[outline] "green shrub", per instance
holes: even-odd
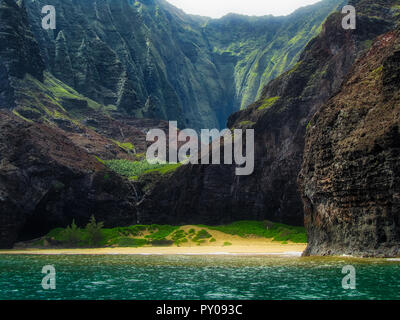
[[[116,245],[119,247],[141,247],[149,243],[148,242],[146,239],[138,239],[127,237],[120,237],[115,239],[108,244],[112,245]]]
[[[65,229],[61,228],[57,228],[50,231],[41,241],[37,241],[36,245],[43,245],[43,239],[53,239],[63,245],[71,247],[98,246],[102,247],[112,245],[127,247],[139,247],[148,244],[166,246],[188,242],[188,238],[199,245],[208,241],[210,244],[217,241],[205,228],[243,237],[256,236],[275,240],[285,244],[290,241],[296,243],[307,243],[306,231],[304,227],[295,227],[268,221],[239,221],[228,225],[218,226],[212,226],[198,225],[201,230],[197,232],[193,227],[187,233],[178,226],[162,225],[136,225],[125,227],[102,229],[104,223],[97,223],[93,215],[85,229],[81,229],[76,226],[75,221]],[[151,234],[144,236],[146,231]],[[135,237],[143,237],[139,239]]]
[[[87,232],[87,236],[88,242],[90,246],[98,246],[103,238],[102,227],[103,229],[104,223],[102,222],[97,223],[94,216],[92,215],[89,222],[86,226],[85,231]]]
[[[233,244],[229,242],[224,242],[223,246],[230,246]]]
[[[204,229],[203,229],[199,231],[198,231],[196,235],[193,239],[193,241],[198,241],[203,239],[207,239],[212,237],[212,235]]]
[[[146,236],[146,238],[147,238],[151,240],[161,240],[167,237],[176,230],[180,228],[176,226],[164,225],[153,225],[149,227],[154,231],[152,234]]]
[[[75,220],[73,220],[71,225],[67,227],[64,231],[64,240],[66,244],[72,247],[76,247],[78,244],[82,239],[81,233],[80,230],[75,223]]]
[[[187,235],[184,230],[177,230],[172,234],[171,238],[174,242],[175,244],[179,246],[180,243],[183,243],[189,241],[186,239],[186,235]]]
[[[151,240],[150,243],[154,246],[169,246],[173,245],[174,242],[172,240],[168,240],[164,238],[162,239]]]
[[[266,238],[272,239],[276,241],[291,241],[295,243],[306,243],[307,241],[306,231],[304,227],[289,226],[283,224],[266,221],[239,221],[228,225],[220,226],[212,226],[207,228],[214,230],[220,231],[228,234],[241,236],[242,237],[247,237],[253,235]]]
[[[137,236],[142,236],[144,231],[148,230],[147,229],[147,227],[143,225],[137,225],[133,226],[127,227],[121,227],[115,228],[113,229],[121,235],[130,236],[136,237]]]

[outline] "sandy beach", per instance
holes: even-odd
[[[301,244],[290,242],[286,243],[275,241],[274,240],[255,236],[243,237],[227,234],[219,231],[202,228],[207,230],[215,240],[214,242],[207,241],[199,245],[190,241],[180,244],[180,246],[157,246],[129,247],[84,248],[72,249],[48,248],[22,248],[18,247],[8,250],[0,250],[0,254],[26,254],[57,255],[55,254],[77,255],[81,254],[86,255],[181,255],[214,255],[218,254],[257,255],[270,255],[279,254],[300,256],[306,247],[306,244]],[[181,226],[182,230],[187,231],[193,228],[200,230],[199,227],[193,225]]]
[[[63,254],[68,255],[153,255],[215,255],[219,254],[258,255],[283,254],[286,255],[295,255],[299,256],[307,246],[304,244],[291,244],[271,243],[267,245],[253,245],[255,246],[247,245],[217,246],[206,246],[202,247],[198,246],[194,247],[152,247],[130,248],[106,248],[84,249],[20,249],[0,250],[0,254],[18,254],[51,255]]]

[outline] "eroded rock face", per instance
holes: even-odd
[[[75,218],[77,225],[84,226],[93,214],[98,221],[102,221],[109,227],[137,224],[136,204],[139,200],[140,192],[132,182],[108,170],[103,164],[103,160],[122,159],[134,160],[142,157],[147,147],[146,134],[149,129],[160,128],[167,130],[168,123],[160,120],[138,119],[119,114],[116,110],[97,103],[80,94],[44,69],[38,46],[29,29],[24,6],[18,6],[13,1],[3,0],[0,3],[0,16],[5,19],[0,21],[0,40],[8,45],[0,48],[0,80],[4,86],[0,87],[0,94],[5,108],[0,113],[0,248],[10,248],[17,240],[26,240],[41,236],[56,227],[67,227]]]
[[[12,84],[13,78],[22,78],[26,73],[30,73],[34,77],[40,80],[43,78],[44,63],[41,58],[38,45],[30,30],[26,12],[23,7],[22,11],[13,0],[1,0],[0,3],[0,91],[0,108],[10,108],[15,106]]]
[[[307,8],[302,9],[287,17],[265,17],[255,18],[233,15],[217,20],[187,15],[165,1],[93,0],[72,1],[68,0],[35,0],[26,3],[31,24],[47,68],[58,78],[84,95],[104,105],[116,105],[120,111],[133,116],[169,120],[178,120],[180,128],[189,127],[196,129],[225,127],[227,116],[255,100],[259,92],[267,82],[289,68],[297,61],[299,54],[311,38],[317,34],[318,28],[330,12],[342,1],[338,0],[326,0]],[[41,28],[41,7],[51,4],[55,6],[57,14],[57,29],[48,31]]]
[[[334,255],[347,254],[359,256],[398,256],[400,252],[400,86],[399,78],[400,62],[400,31],[388,33],[378,38],[368,53],[356,64],[339,93],[328,102],[314,117],[307,132],[304,160],[299,180],[305,211],[305,223],[308,231],[309,243],[305,255]]]
[[[52,228],[69,224],[74,217],[79,225],[84,225],[92,214],[100,221],[104,221],[107,227],[136,224],[136,217],[134,193],[133,187],[129,182],[106,169],[104,166],[82,148],[76,146],[60,129],[40,124],[30,123],[8,112],[0,112],[0,248],[11,247],[16,240],[26,240],[42,235]]]
[[[395,12],[392,8],[396,1],[374,1],[364,0],[351,2],[357,9],[357,20],[358,26],[356,30],[343,30],[342,25],[343,14],[335,12],[327,20],[319,36],[311,41],[302,54],[298,64],[291,70],[269,83],[264,89],[260,100],[251,105],[245,110],[233,114],[228,121],[228,128],[255,128],[255,172],[249,177],[236,177],[232,167],[216,168],[210,165],[199,168],[187,167],[182,168],[163,185],[158,187],[147,196],[148,200],[143,202],[141,214],[153,220],[156,216],[156,210],[148,204],[155,199],[160,202],[160,209],[169,219],[177,222],[186,221],[191,217],[206,217],[207,221],[214,222],[239,219],[245,217],[249,219],[264,219],[302,226],[304,222],[303,206],[297,184],[297,177],[300,170],[303,157],[305,132],[309,121],[330,97],[337,92],[355,61],[377,36],[394,28],[396,19]]]

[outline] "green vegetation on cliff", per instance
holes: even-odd
[[[122,142],[114,140],[111,140],[121,148],[126,151],[131,152],[135,152],[135,148],[133,144],[129,142]]]
[[[59,120],[65,120],[71,122],[77,126],[81,125],[78,119],[84,114],[91,111],[95,111],[108,114],[108,109],[102,105],[78,93],[78,92],[56,78],[48,72],[44,72],[43,81],[40,81],[27,73],[22,79],[15,79],[15,93],[17,106],[14,110],[20,115],[29,120],[42,120],[46,122],[51,122]]]
[[[278,97],[272,97],[264,100],[261,106],[257,108],[259,109],[257,110],[262,110],[267,109],[274,105],[276,101],[280,99],[279,95]]]
[[[173,164],[167,163],[163,164],[155,163],[151,163],[146,160],[138,161],[131,161],[123,159],[118,159],[114,160],[101,161],[112,170],[121,175],[129,178],[134,179],[141,175],[153,172],[157,172],[163,175],[167,173],[172,172],[182,165],[181,163]]]

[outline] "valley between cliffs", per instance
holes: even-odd
[[[190,217],[199,222],[208,222],[194,211],[182,219],[161,207],[157,209],[160,215],[152,215],[143,205],[161,181],[175,180],[173,172],[163,176],[156,172],[135,181],[116,172],[108,163],[124,164],[142,161],[147,148],[146,133],[153,128],[166,129],[168,124],[165,120],[177,120],[180,126],[188,125],[194,128],[224,127],[228,116],[256,98],[264,84],[295,64],[301,51],[310,39],[317,34],[325,17],[340,5],[340,1],[328,0],[297,11],[292,16],[275,18],[271,16],[256,18],[234,15],[217,20],[187,15],[164,1],[102,1],[98,0],[42,2],[38,0],[32,1],[1,0],[0,5],[0,220],[0,247],[10,247],[16,242],[41,236],[53,228],[70,224],[73,219],[80,225],[84,225],[92,214],[107,227],[130,225],[145,221],[153,223],[165,221],[165,213],[173,222],[181,223]],[[41,26],[41,8],[45,3],[57,7],[57,29],[44,30]],[[233,221],[234,217],[222,212],[215,222]]]
[[[357,9],[357,29],[343,30],[342,1],[328,0],[300,9],[286,17],[250,17],[231,14],[219,20],[188,15],[162,0],[82,0],[21,1],[0,0],[0,248],[11,248],[15,243],[41,237],[56,227],[65,227],[73,221],[83,227],[92,215],[107,228],[124,227],[141,224],[188,225],[220,225],[242,220],[273,221],[307,228],[308,245],[304,255],[400,256],[399,182],[399,92],[400,8],[395,0],[352,0],[348,2]],[[178,127],[248,129],[255,129],[255,172],[249,176],[237,176],[233,165],[187,165],[156,168],[146,167],[145,153],[149,145],[145,136],[150,129],[157,128],[167,131],[169,120],[178,121]],[[57,7],[57,29],[42,30],[40,10],[45,3]],[[137,172],[135,166],[148,168]]]

